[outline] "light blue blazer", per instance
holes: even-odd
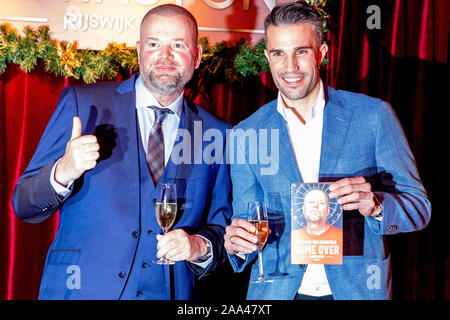
[[[364,176],[371,184],[373,191],[382,202],[384,215],[381,222],[369,217],[364,217],[357,211],[345,211],[343,215],[343,229],[344,256],[342,265],[326,265],[325,270],[334,299],[391,299],[391,285],[390,254],[384,236],[423,229],[430,220],[431,206],[420,180],[413,156],[395,113],[387,103],[364,95],[335,90],[325,86],[325,92],[327,100],[324,113],[319,181],[324,182],[334,181],[346,177]],[[275,282],[260,284],[249,284],[247,299],[289,300],[294,299],[307,266],[290,264],[290,234],[291,226],[290,203],[290,183],[302,182],[284,119],[277,111],[276,99],[262,107],[250,117],[237,125],[234,129],[267,129],[269,142],[275,131],[279,136],[279,168],[275,175],[262,174],[261,169],[269,165],[251,161],[255,149],[250,148],[243,135],[238,136],[229,148],[236,157],[231,167],[233,190],[233,218],[246,212],[248,201],[267,199],[268,193],[280,193],[282,208],[276,220],[270,218],[270,212],[275,210],[269,207],[269,226],[282,231],[276,239],[271,234],[263,251],[263,263],[266,277],[272,278]],[[258,278],[258,265],[255,261],[257,256],[255,251],[244,259],[229,254],[229,259],[235,271],[240,272],[250,264],[252,280]],[[239,156],[245,159],[244,165],[236,160]]]

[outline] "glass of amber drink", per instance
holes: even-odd
[[[267,208],[265,202],[261,201],[253,201],[248,203],[248,218],[247,220],[255,226],[255,234],[257,237],[257,242],[256,244],[258,253],[259,267],[259,275],[258,279],[250,281],[250,283],[258,283],[273,282],[273,280],[268,280],[264,278],[263,263],[262,250],[267,240],[270,231],[268,223]]]

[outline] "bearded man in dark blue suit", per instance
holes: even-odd
[[[224,227],[231,216],[229,168],[222,158],[228,124],[210,114],[184,97],[184,87],[201,61],[202,50],[198,42],[198,28],[195,18],[184,8],[174,5],[163,5],[150,10],[142,21],[137,47],[140,66],[140,73],[123,82],[110,82],[66,87],[61,94],[59,102],[30,163],[16,185],[12,201],[17,215],[22,220],[34,223],[43,221],[59,210],[59,225],[56,237],[48,252],[39,295],[39,299],[190,299],[196,296],[194,274],[201,276],[212,271],[223,260],[223,241]],[[178,198],[178,211],[173,230],[162,236],[156,220],[154,201],[163,182],[176,183]],[[160,126],[163,159],[159,168],[152,163],[151,134],[156,125]],[[177,262],[172,267],[151,263],[158,256]],[[206,131],[215,138],[213,152],[203,139]],[[165,114],[164,120],[158,123],[158,111]]]

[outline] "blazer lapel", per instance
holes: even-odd
[[[345,141],[352,116],[352,111],[344,107],[344,102],[339,98],[338,93],[331,88],[327,86],[325,91],[327,102],[324,111],[323,129],[320,166],[319,181],[331,181],[337,179],[334,176],[335,169]]]
[[[124,183],[128,183],[130,185],[124,187],[123,191],[129,191],[129,203],[138,206],[139,202],[139,193],[135,191],[139,189],[139,160],[138,143],[142,143],[138,140],[137,129],[138,131],[136,115],[136,97],[134,84],[136,76],[135,75],[122,83],[117,89],[114,96],[112,97],[113,109],[115,112],[115,120],[118,139],[122,150],[122,155],[123,159],[121,161],[123,171],[128,177],[127,179],[123,179]],[[136,207],[136,212],[140,212],[139,211]]]
[[[268,125],[267,125],[270,135],[272,134],[272,130],[278,130],[279,136],[279,154],[278,158],[279,164],[279,171],[286,176],[287,180],[291,183],[303,182],[297,163],[296,157],[295,157],[289,135],[286,123],[284,119],[277,110],[277,106],[276,101],[271,107],[269,111],[268,121]]]
[[[194,164],[199,163],[200,165],[202,158],[202,119],[197,115],[198,111],[194,105],[184,99],[183,105],[180,115],[180,122],[178,130],[177,139],[174,144],[171,155],[164,172],[162,178],[165,181],[172,182],[175,180],[180,193],[180,195],[184,194],[187,182],[192,171]],[[190,140],[183,141],[183,152],[190,152],[191,156],[187,163],[179,163],[180,155],[173,153],[181,151],[177,146],[181,141],[180,136],[184,139],[190,138]],[[188,132],[189,136],[185,137]],[[185,149],[189,147],[189,151]]]

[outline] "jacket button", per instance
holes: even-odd
[[[126,272],[122,271],[120,272],[118,273],[120,274],[118,274],[121,279],[122,277],[122,279],[126,277]]]
[[[143,267],[144,269],[148,267],[148,264],[144,262],[142,265],[142,269]]]
[[[136,294],[137,297],[140,297],[144,294],[140,291],[138,291]]]
[[[152,230],[148,230],[147,233],[150,237],[153,233],[153,231]]]
[[[139,232],[135,231],[133,232],[132,233],[132,237],[136,239],[138,237],[138,233]]]

